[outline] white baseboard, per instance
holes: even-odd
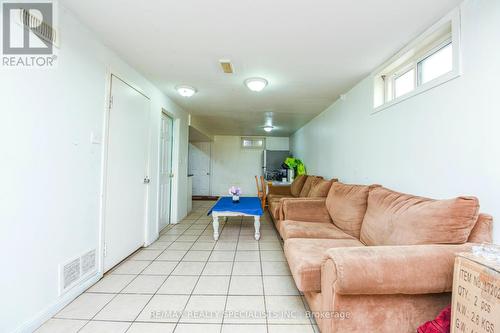
[[[63,308],[81,294],[87,289],[94,284],[100,279],[102,278],[103,274],[97,271],[95,274],[91,276],[86,280],[82,283],[66,293],[60,297],[54,302],[46,308],[37,314],[31,319],[23,324],[11,333],[31,333],[39,327],[45,322],[51,318]]]

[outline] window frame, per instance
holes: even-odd
[[[240,137],[240,148],[244,150],[265,150],[266,148],[266,138],[264,137],[257,137],[247,136],[244,136]],[[243,142],[247,140],[253,142],[260,141],[262,142],[262,146],[253,146],[255,145],[249,146],[245,146]]]
[[[415,66],[414,62],[412,62],[405,66],[404,66],[399,70],[391,75],[391,79],[390,83],[391,87],[390,89],[391,96],[392,94],[391,100],[393,100],[399,97],[403,96],[417,88],[417,82],[416,78],[417,74],[415,70],[416,66]],[[406,93],[399,96],[396,96],[396,80],[407,74],[409,71],[414,70],[413,81],[414,88],[409,92]]]
[[[422,82],[422,70],[421,72],[422,67],[421,64],[427,59],[431,57],[449,45],[451,45],[452,49],[452,54],[453,52],[453,42],[451,36],[450,37],[445,39],[423,55],[417,59],[416,64],[417,73],[416,77],[416,81],[418,85],[418,86],[429,83],[448,73],[450,73],[448,72],[444,73],[441,75],[427,82],[423,83]],[[453,63],[452,64],[452,68],[450,72],[454,70],[453,69]],[[453,58],[452,61],[453,62]]]
[[[411,42],[372,73],[373,91],[373,108],[371,113],[374,114],[440,85],[461,76],[460,16],[460,9],[457,8],[444,17]],[[452,70],[437,77],[425,83],[421,83],[421,63],[426,59],[438,52],[449,44],[452,46]],[[414,80],[415,89],[395,98],[395,80],[408,72],[412,67],[415,71]],[[433,42],[428,42],[430,38],[436,38]],[[421,54],[418,54],[428,47],[431,47]],[[448,29],[450,33],[442,33]],[[417,54],[412,56],[407,55],[412,53]]]

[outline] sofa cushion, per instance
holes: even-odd
[[[469,242],[461,245],[451,244],[439,244],[398,246],[368,246],[352,248],[334,248],[326,250],[326,255],[334,264],[336,273],[329,282],[332,282],[332,287],[337,294],[350,295],[369,295],[408,294],[413,295],[448,292],[452,291],[454,261],[457,253],[464,252],[470,252],[472,246]],[[323,281],[323,287],[330,284]]]
[[[283,221],[279,219],[274,219],[274,221],[273,219],[276,230],[278,230],[279,231],[281,227],[281,225]]]
[[[291,184],[287,185],[283,184],[276,184],[271,181],[267,181],[269,182],[266,182],[267,191],[268,195],[279,195],[292,196],[290,189],[291,188]]]
[[[274,221],[278,220],[279,219],[279,215],[281,204],[279,200],[272,201],[268,202],[268,208],[271,215]]]
[[[292,196],[297,197],[299,197],[301,191],[304,184],[308,177],[307,175],[298,175],[292,183],[290,189]]]
[[[326,198],[285,198],[280,201],[281,204],[279,218],[282,220],[289,220],[309,222],[318,222],[331,223],[331,219],[325,204]]]
[[[310,191],[312,186],[317,180],[322,179],[322,177],[312,176],[308,176],[304,183],[304,184],[300,192],[299,197],[307,197]]]
[[[332,185],[334,181],[334,180],[315,179],[315,180],[312,184],[309,192],[307,196],[308,197],[327,197],[327,196]]]
[[[493,225],[493,216],[485,214],[480,214],[477,221],[472,229],[467,242],[482,243],[492,243]]]
[[[290,197],[292,196],[281,194],[268,194],[266,198],[267,201],[269,202],[274,201],[278,201],[282,198]]]
[[[479,203],[476,197],[460,197],[448,200],[434,200],[396,192],[385,188],[379,187],[370,191],[368,205],[361,231],[361,241],[368,245],[406,245],[429,244],[461,244],[466,242],[478,218]]]
[[[353,239],[355,238],[346,233],[331,223],[327,222],[306,222],[300,221],[286,220],[281,223],[279,232],[283,239],[286,240],[292,238],[305,238],[328,239]]]
[[[321,264],[327,259],[326,252],[329,248],[346,247],[358,247],[364,245],[356,239],[311,239],[293,238],[285,241],[284,251],[295,282],[298,289],[303,292],[317,292],[321,290]]]
[[[332,184],[326,200],[326,205],[334,224],[345,232],[359,239],[361,226],[367,207],[368,194],[370,190],[371,186],[361,185],[355,185],[345,184],[338,182]]]

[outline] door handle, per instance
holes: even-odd
[[[209,171],[206,175],[210,175]]]
[[[152,181],[151,180],[150,178],[146,176],[143,181],[144,184],[148,184]]]
[[[168,177],[173,178],[174,176],[174,174],[172,173],[168,175],[170,176]]]

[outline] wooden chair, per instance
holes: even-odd
[[[260,180],[258,176],[255,176],[256,184],[257,188],[257,192],[258,196],[261,201],[263,211],[265,209],[266,203],[267,192],[266,183],[263,176],[260,176]]]

